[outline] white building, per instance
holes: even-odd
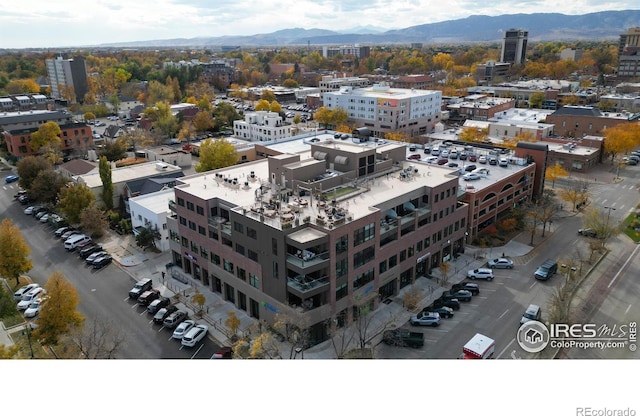
[[[342,87],[338,92],[328,92],[324,94],[324,105],[331,110],[338,108],[344,109],[348,115],[350,123],[355,123],[357,127],[367,127],[374,137],[384,137],[385,133],[398,132],[403,132],[410,137],[422,135],[432,132],[441,117],[441,109],[442,95],[441,91],[392,88],[384,84],[376,84],[370,87],[364,88]]]
[[[132,226],[135,234],[139,233],[141,228],[148,228],[159,231],[160,239],[156,241],[156,247],[162,251],[169,251],[169,245],[166,217],[172,212],[169,209],[169,201],[175,200],[173,188],[131,198],[130,197],[129,202]]]
[[[234,132],[234,136],[249,141],[273,141],[291,136],[291,125],[285,123],[278,113],[263,111],[245,113],[245,120],[235,120],[233,126]]]
[[[322,77],[319,83],[320,93],[321,97],[328,92],[332,92],[339,91],[342,87],[346,86],[357,87],[368,87],[371,83],[368,78],[354,77],[339,77],[328,75]]]

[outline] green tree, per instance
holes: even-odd
[[[91,190],[84,184],[78,184],[62,188],[59,197],[58,207],[61,212],[66,218],[69,223],[74,224],[79,224],[81,221],[81,213],[95,201],[95,196]]]
[[[541,108],[542,104],[545,100],[545,94],[542,92],[538,91],[531,94],[529,101],[529,106],[532,108]]]
[[[71,332],[82,325],[84,317],[76,310],[79,302],[79,298],[75,287],[71,284],[61,272],[55,271],[49,277],[45,285],[45,289],[47,293],[47,300],[42,304],[39,316],[38,327],[33,331],[33,336],[46,346],[50,346],[57,345],[61,337]]]
[[[85,122],[87,122],[92,121],[92,122],[96,119],[96,115],[92,112],[90,111],[88,111],[84,113],[84,118]]]
[[[110,95],[108,99],[108,100],[111,105],[113,109],[113,113],[117,115],[119,111],[120,103],[120,99],[118,95],[114,93],[115,94]]]
[[[135,238],[137,247],[141,247],[145,250],[148,248],[152,249],[156,249],[156,240],[160,239],[160,233],[156,230],[154,230],[148,227],[143,227],[138,233]]]
[[[107,211],[113,209],[113,197],[114,187],[112,181],[112,176],[110,163],[107,161],[106,157],[102,156],[99,161],[99,173],[102,183],[103,187],[102,194],[102,200]]]
[[[108,161],[112,162],[117,161],[123,159],[127,157],[127,151],[128,145],[127,141],[124,136],[120,136],[114,141],[106,143],[103,149],[99,154],[100,157],[105,157]]]
[[[22,188],[29,190],[33,181],[41,171],[52,169],[52,165],[48,160],[41,156],[26,156],[16,163],[18,176],[21,177],[19,183]]]
[[[29,257],[31,250],[27,243],[24,240],[22,234],[17,226],[16,227],[10,219],[4,218],[0,224],[0,276],[16,279],[16,284],[19,284],[21,275],[32,269],[33,265]]]
[[[195,167],[196,172],[203,172],[230,166],[236,164],[238,160],[237,152],[233,144],[229,143],[225,138],[214,140],[208,139],[203,142],[200,147],[200,162]]]
[[[41,202],[55,204],[60,190],[69,183],[69,179],[63,175],[59,171],[49,170],[42,170],[32,182],[29,194],[35,196],[35,199]]]

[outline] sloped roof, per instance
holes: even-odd
[[[78,175],[82,175],[90,172],[95,169],[98,165],[97,163],[82,159],[73,159],[61,165],[60,168],[65,170],[73,176]]]
[[[180,172],[175,172],[165,175],[149,178],[145,178],[127,182],[125,186],[129,189],[129,194],[133,196],[143,195],[158,191],[166,187],[174,187],[176,183],[176,178],[185,176],[183,172],[179,171]]]
[[[114,125],[113,124],[108,126],[107,127],[104,132],[104,136],[111,138],[115,138],[118,132],[121,128],[120,126]]]
[[[552,115],[562,115],[581,116],[600,117],[603,115],[598,108],[587,106],[563,106],[556,110]]]

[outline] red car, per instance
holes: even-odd
[[[421,155],[419,154],[413,154],[409,156],[408,155],[408,159],[413,160],[419,160],[421,159]]]
[[[437,164],[440,165],[446,165],[444,164],[448,163],[448,159],[446,158],[440,158],[439,160],[438,158]]]
[[[473,155],[469,155],[468,158],[469,161],[472,162],[476,162],[477,160],[477,156]]]

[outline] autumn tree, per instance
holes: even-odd
[[[200,111],[201,112],[206,112],[210,113],[211,112],[213,108],[210,99],[207,94],[205,94],[197,101],[196,105]]]
[[[202,110],[197,113],[193,120],[193,126],[197,132],[201,132],[208,131],[213,129],[215,125],[213,117],[211,112],[206,110]]]
[[[613,165],[615,157],[619,154],[627,153],[640,144],[640,126],[636,123],[622,123],[610,128],[605,129],[604,134],[605,138],[604,145],[604,151],[611,156],[611,164]]]
[[[157,81],[150,81],[148,85],[147,90],[143,97],[141,101],[145,102],[149,106],[153,106],[159,102],[171,102],[174,98],[173,92],[172,88],[161,83]]]
[[[275,113],[280,113],[282,110],[282,106],[275,100],[270,103],[268,111]]]
[[[126,339],[124,332],[117,323],[105,319],[95,318],[87,325],[87,323],[81,326],[73,327],[69,334],[69,338],[85,359],[114,359],[116,354],[124,344]]]
[[[196,292],[191,298],[191,302],[199,308],[196,312],[196,313],[201,316],[204,312],[206,300],[205,296],[201,293],[196,291]]]
[[[48,160],[41,156],[26,156],[18,161],[16,165],[18,174],[20,178],[20,186],[24,189],[29,190],[33,181],[41,171],[52,169],[52,165]]]
[[[96,116],[93,112],[89,111],[88,111],[86,112],[85,112],[83,117],[86,123],[87,122],[91,122],[95,121],[96,117]]]
[[[135,238],[137,247],[143,247],[143,250],[150,249],[156,249],[156,241],[160,239],[160,234],[158,230],[147,227],[142,227],[136,235]]]
[[[29,194],[35,196],[35,199],[43,203],[49,203],[54,204],[57,200],[59,192],[69,183],[69,179],[58,171],[50,170],[42,170],[32,182]]]
[[[124,84],[131,78],[131,74],[123,68],[111,67],[104,70],[100,75],[100,81],[102,89],[104,96],[110,96],[117,95],[120,90]]]
[[[450,276],[449,273],[451,269],[451,263],[447,261],[442,261],[439,266],[439,270],[441,275],[441,279],[440,284],[445,288],[448,284]]]
[[[215,125],[221,127],[226,127],[233,126],[233,122],[242,118],[238,113],[236,109],[231,104],[227,103],[221,103],[217,105],[213,112],[214,119],[215,121]]]
[[[261,93],[260,98],[261,100],[265,100],[270,103],[274,101],[276,101],[276,99],[275,95],[273,91],[269,89],[264,89]]]
[[[384,137],[386,140],[400,142],[408,142],[410,138],[409,139],[409,135],[405,132],[401,131],[397,131],[395,132],[391,132],[385,133]]]
[[[589,182],[580,180],[569,180],[566,186],[559,190],[559,194],[561,198],[565,201],[569,202],[572,206],[572,211],[575,212],[579,208],[577,204],[583,204],[588,199],[589,193]]]
[[[113,209],[113,196],[114,188],[112,178],[111,166],[106,157],[102,156],[99,161],[99,174],[101,179],[102,185],[102,201],[107,211]]]
[[[546,98],[545,94],[544,93],[540,91],[535,91],[537,92],[532,93],[529,99],[529,106],[532,108],[541,108],[542,105]]]
[[[96,205],[95,201],[92,201],[89,205],[80,212],[80,223],[85,233],[93,238],[98,238],[103,236],[108,224],[106,217],[103,211]]]
[[[553,165],[546,168],[545,175],[545,180],[552,182],[552,188],[555,188],[555,181],[560,178],[569,176],[569,174],[563,167],[563,166],[557,163]]]
[[[16,279],[16,284],[20,283],[19,276],[32,269],[33,265],[29,257],[31,250],[29,246],[24,240],[20,229],[9,219],[5,217],[0,224],[0,276]]]
[[[289,353],[289,359],[294,358],[294,351],[299,348],[305,348],[308,346],[310,339],[309,329],[310,325],[308,318],[304,313],[299,312],[296,310],[290,310],[290,311],[276,314],[273,326],[276,331],[278,331],[284,335],[285,339],[291,346]]]
[[[29,145],[31,149],[42,154],[48,160],[53,163],[53,162],[57,161],[62,142],[60,137],[61,133],[61,129],[57,123],[52,120],[41,125],[38,130],[32,133]]]
[[[269,111],[269,107],[270,105],[269,101],[262,99],[260,99],[256,104],[254,108],[255,108],[256,111]]]
[[[229,329],[229,331],[232,335],[232,337],[236,335],[241,323],[240,319],[237,316],[234,311],[228,311],[227,314],[227,318],[224,322],[225,326]]]
[[[460,133],[459,137],[461,141],[468,142],[476,143],[483,142],[487,139],[488,135],[488,128],[464,127]]]
[[[79,299],[76,289],[66,278],[61,272],[55,271],[49,277],[44,287],[47,294],[47,300],[42,304],[39,316],[38,327],[33,331],[33,336],[46,346],[52,346],[57,345],[61,337],[68,334],[83,324],[84,318],[77,310]]]
[[[609,239],[620,232],[620,227],[615,221],[611,221],[609,209],[600,209],[594,206],[594,208],[587,210],[583,218],[583,228],[590,228],[596,232],[602,248],[604,248]]]
[[[217,140],[207,139],[200,145],[200,158],[199,162],[195,167],[195,172],[203,172],[230,166],[236,164],[238,160],[237,152],[234,145],[229,143],[226,139],[222,138]]]
[[[99,153],[99,157],[105,157],[107,161],[114,162],[123,159],[127,157],[127,148],[130,146],[124,136],[119,136],[115,141],[107,142],[104,147]]]
[[[58,207],[60,211],[66,218],[69,223],[73,224],[77,224],[81,222],[81,218],[82,212],[92,204],[95,200],[95,196],[91,190],[84,184],[74,184],[76,185],[67,186],[61,189],[59,198]]]
[[[164,102],[157,102],[154,107],[149,107],[144,110],[145,117],[153,121],[153,128],[159,132],[165,138],[172,138],[178,130],[179,127],[177,118],[172,113],[169,102]]]

